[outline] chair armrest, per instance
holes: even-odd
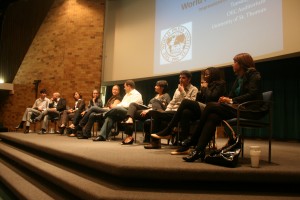
[[[237,110],[242,111],[242,110],[246,110],[245,107],[245,106],[256,103],[266,103],[270,105],[272,104],[272,101],[260,100],[254,100],[250,101],[244,102],[240,104],[238,104],[237,109]]]

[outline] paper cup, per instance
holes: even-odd
[[[259,166],[259,161],[261,153],[261,150],[259,146],[250,146],[250,153],[251,163],[251,167],[256,168],[260,167]]]

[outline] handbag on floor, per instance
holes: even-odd
[[[240,137],[236,135],[234,131],[230,125],[224,121],[225,123],[231,131],[234,139],[230,139],[226,145],[219,149],[214,151],[205,157],[205,162],[208,163],[216,165],[219,165],[227,167],[236,167],[238,163],[238,159],[241,151],[241,144]]]

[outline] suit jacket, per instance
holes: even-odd
[[[56,110],[60,112],[63,112],[61,111],[66,110],[66,99],[62,98],[61,97],[57,103]],[[49,108],[54,108],[54,102],[53,102],[49,104]]]
[[[75,108],[73,109],[75,110],[79,110],[79,112],[81,112],[85,110],[85,103],[84,99],[79,99],[77,104]]]

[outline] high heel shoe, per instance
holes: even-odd
[[[126,141],[126,139],[122,141],[122,144],[125,145],[133,144],[134,140],[134,138],[132,138],[128,141]]]
[[[204,160],[205,156],[205,152],[203,151],[197,150],[195,150],[191,152],[189,156],[185,157],[183,157],[183,161],[184,160],[187,162],[193,162],[199,159],[201,159],[202,163]]]

